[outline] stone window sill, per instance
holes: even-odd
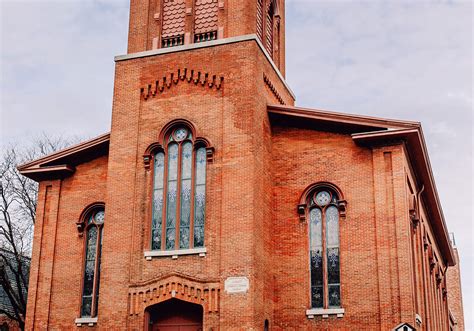
[[[158,250],[146,251],[144,252],[144,256],[146,260],[150,260],[154,257],[171,257],[172,259],[176,259],[181,255],[198,255],[201,257],[205,257],[207,251],[208,250],[204,247],[200,248],[183,249],[175,250]]]
[[[341,318],[344,316],[344,312],[345,312],[344,308],[335,308],[323,309],[318,308],[314,309],[310,309],[306,310],[306,315],[308,319],[312,319],[316,316],[322,316],[322,318],[329,318],[330,315],[335,315],[339,318]]]
[[[93,325],[97,324],[97,317],[93,318],[84,317],[82,318],[76,318],[75,321],[76,326],[81,327],[82,325],[95,326]]]

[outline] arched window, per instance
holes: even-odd
[[[263,15],[264,11],[264,5],[263,0],[257,0],[257,20],[256,18],[257,34],[258,38],[263,42],[263,33],[264,19]]]
[[[266,13],[265,34],[265,47],[271,57],[273,58],[274,40],[274,30],[273,32],[274,26],[275,4],[276,3],[272,0],[269,3]]]
[[[85,215],[84,222],[86,236],[85,245],[84,271],[81,310],[81,317],[96,317],[98,312],[99,289],[100,281],[101,254],[104,220],[104,209],[101,205],[100,207],[92,208],[90,212]]]
[[[164,137],[163,148],[157,151],[154,155],[153,204],[151,238],[151,250],[173,250],[204,247],[205,198],[206,184],[206,168],[207,156],[205,144],[195,139],[192,130],[182,124],[172,128]]]
[[[309,221],[310,247],[311,292],[311,304],[312,308],[336,308],[341,306],[340,275],[339,256],[340,258],[339,245],[340,200],[336,191],[328,187],[318,187],[308,195],[307,202]]]

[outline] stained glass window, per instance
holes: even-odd
[[[98,209],[90,214],[87,220],[86,234],[84,271],[83,282],[83,289],[81,307],[81,317],[93,317],[97,316],[97,311],[99,295],[99,286],[102,240],[102,232],[104,220],[104,209]]]
[[[311,269],[311,295],[312,307],[323,308],[323,273],[322,254],[323,250],[322,237],[322,215],[321,210],[317,208],[313,208],[310,212],[310,247]]]
[[[153,200],[152,223],[152,228],[151,232],[152,238],[152,249],[161,249],[162,241],[162,228],[163,206],[163,193],[164,165],[164,152],[160,152],[155,155],[154,168],[154,181]]]
[[[203,146],[197,150],[196,155],[196,180],[195,191],[194,200],[195,198],[194,207],[194,247],[204,247],[204,231],[205,209],[206,173],[206,150]]]
[[[320,189],[310,195],[308,202],[309,210],[310,253],[311,287],[311,304],[313,308],[332,308],[341,306],[340,280],[339,249],[339,220],[338,197],[332,190],[326,189]]]
[[[190,228],[191,206],[191,191],[192,169],[192,165],[193,147],[191,142],[185,142],[182,147],[182,154],[181,161],[182,159],[181,178],[181,197],[180,204],[181,202],[180,221],[180,248],[189,248],[190,240]]]
[[[178,163],[178,144],[174,143],[170,143],[168,150],[168,179],[167,200],[166,223],[166,249],[175,249],[176,225],[177,196]]]
[[[151,248],[155,250],[166,249],[164,250],[186,249],[196,247],[204,247],[205,194],[206,186],[206,147],[194,142],[192,131],[184,127],[178,127],[170,132],[165,140],[167,144],[162,152],[155,153],[154,166],[153,199],[151,237]]]

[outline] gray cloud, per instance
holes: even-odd
[[[465,312],[474,311],[473,265],[474,257],[472,193],[473,104],[472,83],[472,3],[468,1],[339,1],[287,0],[287,80],[297,95],[297,105],[345,112],[414,120],[422,122],[439,191],[449,229],[455,232],[462,260]],[[128,24],[128,0],[92,1],[1,1],[1,118],[2,142],[16,141],[25,142],[33,135],[42,132],[93,136],[109,130],[113,87],[114,55],[125,53]],[[474,316],[466,314],[467,326],[474,330]]]

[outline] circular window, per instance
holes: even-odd
[[[331,200],[331,196],[329,192],[325,191],[321,191],[317,193],[315,197],[315,203],[319,206],[326,206]]]
[[[182,141],[187,138],[188,132],[185,128],[184,128],[178,128],[174,133],[174,137],[177,142]]]

